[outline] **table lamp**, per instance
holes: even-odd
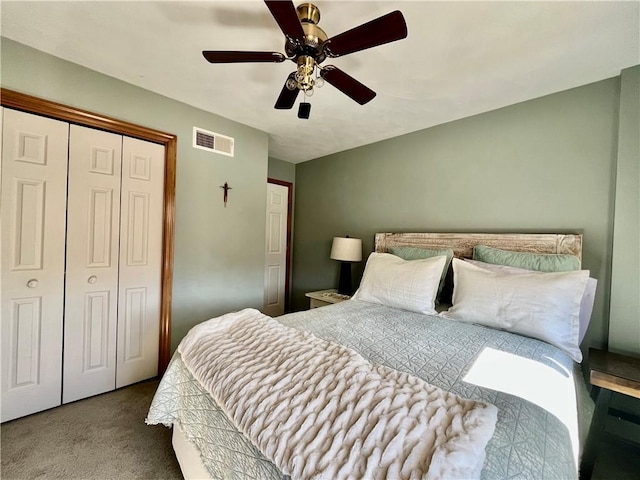
[[[330,258],[336,260],[341,261],[339,281],[338,289],[338,293],[345,295],[352,295],[352,263],[362,261],[362,239],[346,237],[334,237],[333,240]]]

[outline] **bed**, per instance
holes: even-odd
[[[277,324],[288,332],[354,352],[367,364],[416,379],[445,393],[496,409],[497,419],[486,444],[482,446],[481,468],[476,473],[481,479],[528,478],[577,478],[581,427],[580,414],[591,410],[579,365],[580,353],[575,344],[584,335],[585,325],[578,334],[578,315],[583,314],[585,303],[592,306],[593,298],[580,271],[582,236],[557,234],[465,234],[387,233],[376,235],[374,252],[368,261],[360,288],[351,300],[320,308],[277,317]],[[184,362],[191,356],[184,348],[175,354],[161,381],[148,414],[147,423],[172,426],[174,448],[185,478],[283,479],[288,477],[273,461],[274,455],[258,448],[259,442],[250,440],[229,417],[235,415],[214,399],[210,392],[214,389]],[[488,275],[494,282],[525,282],[546,282],[549,277],[564,284],[553,284],[554,293],[580,276],[579,292],[580,311],[571,318],[572,345],[552,337],[546,341],[531,337],[540,332],[518,334],[499,324],[484,325],[465,318],[463,287],[474,292],[473,275],[480,275],[484,286]],[[453,267],[440,270],[430,301],[433,308],[438,295],[441,314],[420,304],[411,311],[394,304],[398,296],[394,290],[380,293],[376,275],[374,259],[396,262],[396,256],[387,252],[416,254],[415,248],[430,251],[450,250],[453,258],[442,260]],[[507,272],[483,270],[480,265],[461,261],[473,257],[476,246],[553,257],[570,256],[579,267],[548,273]],[[441,255],[425,259],[405,259],[398,268],[427,264],[432,276]],[[446,308],[448,290],[454,278],[458,285],[452,296],[457,310]],[[215,345],[202,350],[217,354]],[[347,475],[343,478],[357,478],[369,475]],[[388,473],[379,478],[397,478]],[[383,277],[383,285],[388,286],[387,277]],[[424,478],[439,477],[425,474]]]

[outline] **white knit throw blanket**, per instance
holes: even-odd
[[[296,479],[467,479],[479,477],[484,460],[484,449],[494,431],[497,414],[496,406],[462,398],[433,386],[414,376],[383,366],[372,364],[351,349],[284,326],[254,309],[246,309],[210,320],[194,327],[182,341],[178,349],[187,368],[209,392],[233,422],[265,456],[282,471]]]

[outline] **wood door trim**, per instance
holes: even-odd
[[[285,313],[288,313],[290,309],[290,287],[291,265],[291,252],[292,230],[292,219],[293,213],[292,209],[293,201],[293,183],[273,178],[268,178],[266,182],[283,186],[288,189],[288,199],[287,222],[286,245],[285,288]]]
[[[0,88],[0,102],[2,106],[85,126],[161,144],[165,147],[165,172],[164,187],[163,232],[160,323],[158,375],[163,375],[171,356],[171,309],[175,224],[175,189],[177,146],[177,136],[172,134],[149,128],[106,116],[7,89]]]

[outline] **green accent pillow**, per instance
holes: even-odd
[[[446,256],[446,261],[442,273],[437,293],[437,299],[439,299],[443,288],[448,270],[454,254],[453,250],[449,249],[427,249],[416,247],[389,247],[388,252],[405,260],[416,260],[430,258],[438,256]]]
[[[504,265],[543,272],[560,272],[580,270],[581,266],[579,258],[570,254],[540,254],[509,251],[503,250],[481,245],[476,245],[473,250],[473,259],[487,263],[500,265]]]

